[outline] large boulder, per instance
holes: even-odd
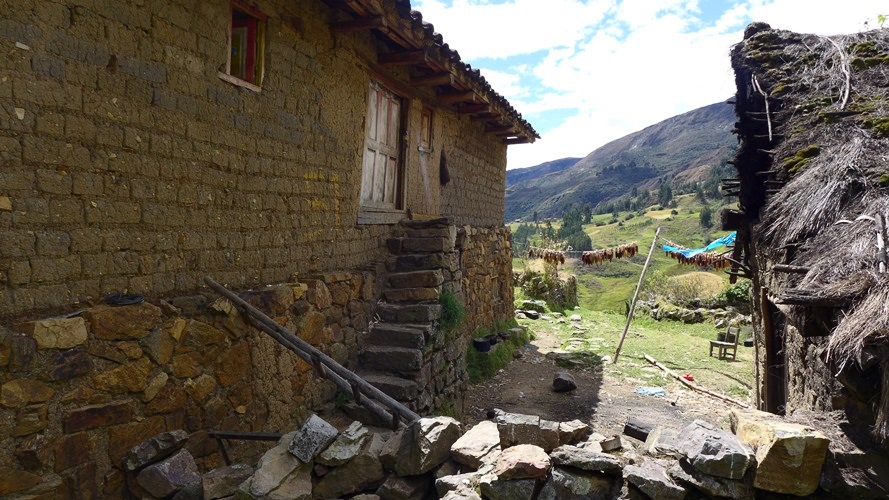
[[[615,489],[618,483],[614,477],[592,472],[560,467],[554,467],[552,471],[550,477],[544,485],[537,499],[542,500],[583,500],[597,498],[615,498]]]
[[[735,480],[717,477],[705,474],[692,467],[685,460],[681,460],[670,468],[668,473],[673,479],[682,484],[688,485],[713,497],[725,497],[735,499],[752,499],[754,496],[754,491],[752,487],[742,480]]]
[[[253,468],[245,464],[235,464],[215,469],[203,475],[201,481],[204,500],[212,500],[220,498],[226,498],[235,494],[239,486],[253,474]]]
[[[638,466],[634,465],[629,465],[624,468],[624,476],[629,484],[634,486],[653,499],[678,500],[684,499],[687,493],[684,488],[674,483],[668,476],[665,468],[660,464],[652,461],[648,461]]]
[[[164,498],[175,493],[188,485],[201,482],[201,477],[198,472],[196,463],[192,455],[187,450],[181,449],[178,452],[156,463],[150,465],[141,470],[136,478],[139,486],[156,498]]]
[[[310,462],[336,438],[338,434],[337,429],[313,413],[304,423],[293,437],[288,448],[291,453],[303,463]]]
[[[394,466],[395,473],[401,476],[408,476],[424,474],[444,462],[451,457],[451,447],[461,435],[460,423],[455,419],[448,417],[435,417],[431,418],[422,418],[411,424],[402,437]]]
[[[500,437],[497,424],[490,421],[482,421],[468,431],[455,442],[451,447],[451,453],[454,460],[460,463],[476,469],[481,465],[485,458],[487,456],[499,453],[500,449]]]
[[[818,488],[823,466],[828,452],[829,440],[825,435],[807,426],[779,421],[769,414],[755,411],[732,411],[730,415],[732,428],[740,440],[754,448],[757,462],[753,487],[768,491],[799,496],[811,495]]]
[[[711,424],[702,420],[696,420],[680,431],[677,440],[679,444],[679,451],[695,469],[710,475],[732,479],[738,479],[743,478],[747,470],[754,462],[755,458],[751,449],[740,441],[737,436],[717,428]]]
[[[338,466],[346,463],[351,460],[357,455],[368,436],[369,432],[367,428],[359,422],[355,421],[347,428],[324,450],[316,457],[316,463],[328,466]]]
[[[503,480],[532,478],[537,479],[545,478],[551,467],[551,462],[549,457],[543,449],[537,446],[524,444],[526,445],[517,445],[503,450],[494,463],[493,473]]]
[[[372,434],[366,439],[364,444],[355,456],[345,464],[335,468],[326,474],[316,486],[313,492],[316,497],[323,498],[337,498],[342,497],[365,490],[377,487],[385,477],[385,472],[379,458],[384,444],[379,434]]]
[[[550,453],[550,459],[554,465],[567,466],[586,471],[599,472],[620,476],[622,472],[622,465],[620,461],[612,455],[570,445],[564,445],[557,448]]]

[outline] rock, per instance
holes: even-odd
[[[621,449],[623,446],[623,441],[620,436],[616,435],[611,437],[601,439],[598,444],[600,449],[604,452],[609,452]]]
[[[610,455],[603,453],[598,453],[594,451],[569,445],[564,445],[557,448],[550,453],[550,459],[554,465],[568,466],[583,470],[595,472],[602,472],[615,475],[621,475],[622,465],[618,459]]]
[[[59,472],[84,463],[91,460],[90,457],[93,445],[87,432],[82,432],[59,437],[55,442],[54,465],[55,471]]]
[[[369,432],[367,428],[357,421],[355,421],[339,435],[330,446],[329,446],[316,457],[316,463],[328,466],[338,466],[346,463],[357,455],[368,436]]]
[[[540,319],[541,315],[538,311],[530,310],[525,310],[521,312],[527,319],[536,320]]]
[[[41,476],[25,471],[16,469],[6,466],[0,466],[0,495],[4,495],[18,492],[32,488],[41,482]]]
[[[601,474],[565,469],[556,466],[552,471],[551,476],[544,485],[537,499],[542,500],[582,500],[596,498],[614,498],[617,481]]]
[[[88,374],[93,368],[93,363],[90,357],[83,348],[76,348],[60,352],[54,356],[50,357],[46,366],[47,376],[51,381],[65,381]]]
[[[103,340],[119,340],[140,339],[149,335],[152,329],[162,324],[162,313],[161,309],[147,302],[143,302],[139,304],[123,306],[98,305],[85,311],[83,315],[90,325],[90,332],[95,338]]]
[[[680,500],[684,498],[687,492],[684,488],[674,483],[667,475],[665,468],[656,463],[649,461],[639,466],[631,465],[627,465],[624,469],[624,476],[629,484],[631,484],[653,499]]]
[[[551,462],[549,457],[541,447],[533,445],[521,444],[503,450],[494,463],[493,473],[503,480],[532,478],[537,479],[546,477],[551,467]]]
[[[308,500],[313,498],[312,491],[311,463],[307,464],[300,464],[294,469],[292,473],[283,478],[278,486],[273,489],[265,498],[269,500]],[[291,454],[290,458],[293,458]]]
[[[571,444],[575,444],[583,440],[591,433],[592,429],[588,424],[586,424],[579,420],[576,419],[568,422],[560,422],[558,430],[559,436],[559,445]]]
[[[287,444],[283,443],[276,446],[267,451],[260,459],[253,475],[249,481],[249,485],[245,484],[240,488],[253,497],[264,497],[281,486],[285,479],[293,474],[294,478],[306,475],[310,483],[311,464],[302,464],[287,448]],[[311,494],[311,484],[309,484],[309,491]]]
[[[746,471],[754,462],[753,452],[734,435],[719,429],[707,422],[700,420],[696,420],[680,431],[677,439],[679,443],[679,452],[687,458],[690,464],[698,470],[711,475],[733,479],[742,479]]]
[[[461,430],[459,422],[451,417],[426,417],[418,420],[409,426],[402,438],[394,467],[395,472],[400,476],[420,475],[434,468],[450,458],[450,449],[460,436]]]
[[[393,471],[397,457],[405,431],[403,430],[398,430],[391,435],[385,442],[379,458],[385,470],[389,471]]]
[[[497,424],[490,421],[482,421],[468,431],[455,442],[451,447],[451,453],[454,459],[460,463],[476,469],[482,464],[484,457],[494,452],[500,452],[500,437]]]
[[[230,496],[235,494],[240,484],[249,478],[254,473],[253,468],[245,464],[235,464],[215,469],[203,475],[201,479],[204,500],[211,500]]]
[[[181,450],[173,455],[161,461],[148,466],[141,470],[136,478],[139,485],[156,498],[161,498],[171,495],[182,488],[189,484],[201,481],[194,459],[187,450]]]
[[[574,322],[578,322],[582,321],[582,317],[578,314],[574,314],[569,317],[569,321]]]
[[[379,488],[376,492],[382,499],[391,500],[422,500],[428,497],[433,490],[433,480],[429,474],[422,475],[402,477],[391,475]]]
[[[131,421],[133,413],[132,403],[129,399],[102,404],[92,405],[82,407],[67,411],[64,420],[64,433],[72,433]]]
[[[440,496],[441,500],[482,500],[481,496],[473,489],[464,487],[456,490],[447,492],[444,496]]]
[[[161,460],[171,455],[184,446],[189,437],[187,432],[183,430],[173,430],[155,436],[133,448],[126,453],[124,464],[128,471],[136,471],[150,464]]]
[[[337,437],[338,431],[331,425],[313,413],[304,423],[301,428],[297,431],[289,445],[289,451],[302,462],[306,463],[311,461]]]
[[[86,433],[79,433],[73,435],[62,437],[55,450],[55,470],[60,471],[72,466],[77,465],[88,459],[88,452],[91,451]],[[42,434],[35,434],[24,439],[15,447],[14,456],[25,469],[32,470],[38,469],[46,464],[51,450],[47,443],[46,437]]]
[[[847,451],[839,450],[829,450],[829,456],[825,463],[821,479],[821,488],[837,498],[852,498],[865,500],[889,498],[889,460],[877,454],[864,452],[857,449]]]
[[[490,500],[532,500],[537,482],[535,479],[523,479],[509,480],[499,479],[495,474],[487,474],[480,479],[479,488],[484,498]]]
[[[355,456],[345,464],[335,468],[326,474],[316,486],[313,492],[315,496],[323,498],[333,498],[342,497],[378,486],[385,477],[385,472],[379,458],[384,444],[382,439],[377,433],[363,439],[364,444]]]
[[[215,374],[221,386],[228,387],[233,385],[245,377],[249,372],[251,368],[251,360],[249,346],[246,341],[242,341],[234,346],[226,352],[220,355],[215,365]]]
[[[81,316],[71,318],[55,318],[29,322],[13,326],[14,330],[32,336],[37,343],[37,349],[68,349],[82,344],[87,340],[88,334],[85,321]]]
[[[9,381],[0,386],[0,405],[11,408],[20,408],[32,403],[44,402],[50,399],[55,393],[54,389],[39,381],[35,380],[22,378]]]
[[[673,465],[669,470],[668,473],[672,478],[679,482],[693,487],[713,497],[725,497],[735,499],[750,499],[754,498],[754,490],[747,484],[741,480],[735,480],[717,477],[702,473],[693,467],[685,460],[681,460]]]
[[[567,372],[558,372],[554,374],[554,378],[552,384],[553,390],[556,392],[568,392],[577,388],[576,382],[571,374]]]
[[[534,444],[540,442],[540,417],[535,415],[529,415],[510,413],[504,412],[500,410],[495,410],[495,415],[494,420],[498,427],[501,447],[505,448],[519,444]]]
[[[829,440],[825,435],[811,428],[802,425],[778,421],[768,414],[754,411],[732,411],[730,417],[733,430],[741,441],[755,448],[756,464],[756,472],[753,487],[772,492],[802,496],[810,495],[818,488],[822,470],[828,450]]]
[[[451,491],[455,491],[461,488],[468,488],[472,487],[474,482],[478,481],[479,475],[475,472],[469,472],[469,473],[449,475],[443,476],[435,480],[435,488],[439,497],[442,497]]]
[[[682,454],[678,450],[678,443],[677,441],[678,431],[674,429],[657,426],[648,434],[642,449],[649,455],[656,457],[667,455],[676,458],[682,458]]]
[[[152,364],[148,358],[144,357],[132,363],[120,366],[98,374],[93,379],[93,384],[94,388],[103,391],[113,393],[138,392],[144,391],[148,384],[148,376],[152,369]]]

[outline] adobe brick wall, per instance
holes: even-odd
[[[225,62],[228,4],[226,0],[170,2],[76,2],[0,0],[0,48],[6,56],[0,59],[0,317],[20,317],[49,311],[70,310],[117,290],[159,297],[199,290],[205,274],[236,288],[286,281],[292,274],[368,268],[384,260],[389,226],[356,225],[369,67],[375,59],[375,43],[370,32],[332,34],[333,11],[321,2],[257,1],[256,6],[269,16],[265,79],[260,93],[233,86],[216,77]],[[491,227],[502,225],[505,147],[494,134],[483,134],[483,125],[433,104],[431,89],[418,89],[408,101],[407,203],[414,213],[454,215],[459,223]],[[434,106],[434,149],[425,159],[415,148],[421,106]],[[452,182],[442,189],[438,182],[439,152],[446,151]],[[390,77],[410,90],[406,68],[395,68]]]

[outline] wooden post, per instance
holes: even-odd
[[[617,348],[613,362],[616,364],[619,356],[633,316],[637,299],[655,247],[661,228],[658,227],[654,236],[651,247],[641,273],[631,304],[624,330],[619,344]]]

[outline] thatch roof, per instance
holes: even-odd
[[[885,251],[879,250],[879,239],[888,244],[886,227],[889,214],[889,29],[829,37],[773,30],[760,23],[749,26],[744,40],[732,50],[738,90],[736,109],[738,116],[737,131],[743,140],[736,163],[741,179],[740,206],[752,223],[748,243],[756,251],[758,265],[787,264],[805,269],[802,273],[786,274],[770,281],[772,295],[787,297],[792,313],[804,314],[803,307],[831,305],[839,312],[828,346],[828,359],[836,366],[859,360],[866,345],[885,346],[884,359],[889,364],[889,272]]]

